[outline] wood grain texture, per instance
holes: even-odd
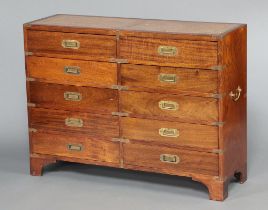
[[[115,57],[116,53],[116,43],[115,36],[101,36],[86,34],[67,33],[55,32],[43,31],[39,31],[27,30],[27,47],[26,51],[30,51],[36,55],[52,57],[66,58],[77,59],[94,60],[103,61],[107,61]],[[68,49],[62,47],[62,40],[76,40],[80,42],[80,49]]]
[[[130,116],[150,118],[168,120],[206,124],[211,124],[218,121],[218,104],[217,99],[211,98],[194,97],[188,96],[184,96],[169,94],[150,93],[144,92],[124,91],[120,92],[121,111],[126,112],[130,114]],[[178,103],[178,110],[163,110],[159,108],[159,101],[172,101]]]
[[[158,39],[149,38],[127,37],[122,37],[120,40],[120,51],[119,56],[124,59],[127,59],[130,63],[139,64],[179,67],[200,68],[210,69],[217,64],[217,43],[215,42],[196,41],[182,40]],[[177,47],[178,51],[177,55],[172,56],[158,55],[158,47],[163,45],[166,46],[172,46]]]
[[[88,87],[82,87],[62,85],[53,84],[38,82],[30,82],[30,103],[36,104],[36,107],[55,109],[60,109],[65,110],[87,112],[93,112],[97,111],[99,113],[110,114],[118,110],[118,103],[117,105],[118,97],[118,91],[110,89],[103,89]],[[81,101],[70,101],[64,99],[64,92],[72,92],[81,93],[82,97]]]
[[[212,150],[218,148],[218,128],[215,126],[198,125],[192,124],[172,122],[155,120],[151,120],[135,118],[130,118],[124,117],[121,119],[122,131],[122,137],[127,139],[143,141],[150,145],[158,144],[163,146],[185,148],[197,150],[203,150],[207,151],[212,152]],[[168,128],[177,129],[179,133],[179,137],[167,137],[159,135],[159,128]]]
[[[30,157],[30,174],[33,176],[41,176],[43,171],[43,168],[48,165],[54,163],[56,163],[56,159],[51,157],[47,158],[37,157]]]
[[[141,65],[125,64],[121,64],[121,80],[123,86],[128,86],[129,90],[142,91],[148,91],[168,93],[186,93],[190,94],[207,93],[217,93],[218,81],[218,76],[216,71],[204,70],[196,69],[174,68],[170,67],[150,66]],[[176,83],[171,83],[160,81],[159,76],[163,74],[169,74],[176,75]]]
[[[42,132],[36,132],[32,134],[31,144],[32,142],[32,153],[37,154],[51,155],[67,157],[79,158],[92,160],[100,162],[104,162],[119,163],[119,144],[115,142],[100,140],[93,139],[89,137],[85,136],[67,135],[63,133],[59,134],[46,133]],[[83,147],[81,151],[69,150],[67,146],[70,144]]]
[[[169,148],[161,146],[151,145],[150,146],[137,143],[129,143],[124,145],[124,164],[129,165],[136,165],[146,167],[152,169],[152,171],[156,171],[161,173],[174,174],[178,174],[179,176],[180,171],[187,172],[198,173],[207,175],[218,176],[218,156],[215,154],[203,152],[192,151],[190,150]],[[176,155],[180,158],[180,162],[177,164],[161,162],[160,157],[161,154],[169,154]]]
[[[110,87],[117,84],[117,66],[113,63],[99,62],[76,60],[62,59],[32,56],[27,56],[27,66],[28,76],[44,82],[62,84],[82,86],[103,87]],[[65,67],[79,67],[79,74],[69,74],[64,71]]]
[[[38,130],[44,130],[44,131],[48,129],[67,133],[71,132],[73,133],[84,134],[88,136],[95,137],[105,137],[110,140],[114,137],[119,137],[119,125],[117,116],[108,115],[104,115],[89,113],[74,112],[68,111],[57,110],[53,110],[38,108],[31,108],[29,114],[31,118],[30,127],[34,128]],[[84,126],[78,127],[70,126],[66,125],[65,121],[67,118],[71,118],[78,119],[82,120]]]

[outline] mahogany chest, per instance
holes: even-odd
[[[247,180],[246,139],[246,58],[247,28],[245,24],[208,23],[196,22],[136,19],[67,15],[56,15],[24,24],[24,31],[30,149],[30,169],[32,175],[40,176],[44,166],[57,161],[66,161],[161,173],[189,177],[206,185],[211,199],[222,200],[226,199],[228,183],[234,177],[242,183]]]

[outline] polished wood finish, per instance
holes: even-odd
[[[246,99],[247,95],[246,72],[246,53],[247,29],[245,24],[207,23],[184,21],[135,19],[68,15],[56,15],[24,24],[25,65],[26,69],[30,152],[30,171],[32,175],[40,176],[45,165],[59,161],[75,162],[190,177],[195,181],[203,183],[208,189],[210,199],[221,201],[227,197],[229,181],[235,178],[242,184],[247,178]],[[76,40],[77,49],[72,49],[62,46],[62,40]],[[164,53],[159,52],[160,46],[166,46]],[[66,67],[71,67],[68,74]],[[232,99],[239,96],[237,100]]]
[[[28,77],[34,78],[39,81],[51,83],[73,85],[82,86],[103,87],[109,88],[113,85],[117,84],[117,68],[116,64],[112,63],[101,62],[89,61],[62,59],[42,57],[33,56],[29,56],[27,60]],[[69,74],[64,71],[66,67],[74,67],[79,68],[79,74]]]

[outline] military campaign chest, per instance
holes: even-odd
[[[206,185],[212,200],[223,200],[227,195],[228,182],[234,177],[242,183],[247,179],[246,154],[246,56],[247,28],[245,24],[208,23],[196,22],[116,18],[69,15],[57,15],[24,24],[25,55],[26,67],[30,149],[30,166],[32,175],[40,176],[44,166],[57,161],[67,161],[115,167],[189,177]]]

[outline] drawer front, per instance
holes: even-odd
[[[118,143],[111,142],[109,141],[92,139],[86,136],[81,136],[50,133],[36,132],[31,134],[31,151],[32,153],[48,155],[54,155],[59,156],[76,158],[87,159],[94,161],[102,162],[119,163],[119,147]]]
[[[124,148],[124,162],[126,165],[137,166],[143,167],[152,171],[171,174],[178,175],[182,172],[186,172],[217,176],[218,174],[218,155],[212,153],[192,151],[190,150],[176,149],[152,145],[149,146],[136,143],[123,144]]]
[[[121,106],[122,112],[126,112],[130,114],[130,116],[146,117],[150,117],[157,118],[165,120],[172,119],[187,122],[194,122],[199,123],[210,124],[218,121],[218,104],[216,99],[212,98],[193,97],[189,96],[183,96],[168,94],[149,93],[143,92],[125,91],[121,91],[120,96]]]
[[[183,68],[164,67],[156,66],[135,65],[129,64],[122,64],[121,67],[121,79],[122,85],[127,86],[131,90],[141,90],[148,91],[146,90],[157,91],[175,93],[182,91],[192,92],[211,93],[217,93],[218,81],[217,83],[218,77],[217,72],[212,70],[187,69]]]
[[[218,128],[215,126],[197,125],[193,124],[183,123],[164,121],[132,118],[125,117],[121,119],[121,123],[122,127],[121,130],[123,138],[136,140],[140,140],[146,142],[156,143],[160,145],[173,147],[180,146],[211,151],[218,148]]]
[[[120,41],[120,57],[126,59],[131,63],[138,64],[143,64],[165,66],[185,67],[196,68],[201,68],[210,69],[214,67],[218,63],[217,58],[217,42],[196,41],[178,40],[152,39],[147,38],[127,37],[123,37]]]
[[[97,137],[105,137],[112,140],[112,137],[119,137],[119,132],[118,117],[109,115],[103,115],[86,113],[74,112],[58,110],[53,110],[38,108],[31,108],[29,113],[30,119],[30,126],[38,130],[46,130],[46,129],[64,132],[74,132],[84,134],[88,136]]]
[[[117,65],[113,63],[98,62],[90,61],[72,60],[52,58],[40,57],[32,56],[28,56],[26,62],[28,74],[29,77],[35,78],[41,81],[58,83],[59,84],[64,84],[84,86],[103,87],[110,87],[115,84],[117,84]]]
[[[51,56],[66,58],[75,58],[93,60],[107,61],[115,57],[116,53],[116,40],[114,36],[93,35],[87,34],[64,33],[60,32],[37,31],[29,30],[27,34],[27,43],[26,50],[40,55]]]
[[[74,111],[91,112],[95,111],[101,113],[111,114],[111,112],[116,112],[118,109],[118,93],[116,90],[108,89],[103,89],[88,87],[81,87],[62,85],[51,84],[39,82],[30,82],[30,93],[29,102],[34,103],[36,107],[56,109],[60,109]]]

